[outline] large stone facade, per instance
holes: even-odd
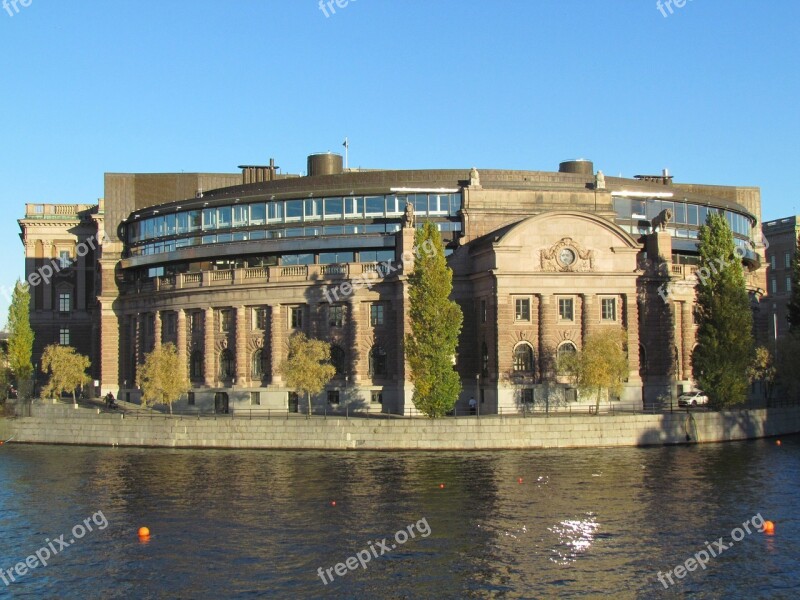
[[[404,351],[404,337],[409,331],[407,273],[413,265],[413,228],[430,219],[442,230],[454,283],[453,296],[465,314],[455,365],[462,378],[461,411],[474,396],[483,412],[516,413],[531,403],[557,405],[583,401],[557,368],[559,354],[580,349],[591,334],[611,327],[625,331],[630,371],[619,401],[650,404],[693,385],[691,357],[695,342],[693,281],[698,264],[696,233],[708,210],[723,210],[737,237],[756,309],[765,286],[764,249],[757,234],[761,205],[757,189],[676,184],[669,177],[605,178],[587,161],[564,162],[558,172],[480,170],[346,171],[333,167],[308,177],[276,175],[274,168],[245,168],[243,185],[232,185],[233,175],[154,176],[107,174],[105,201],[96,208],[83,208],[87,236],[105,228],[110,232],[84,267],[96,286],[87,304],[85,341],[79,349],[90,356],[102,390],[137,399],[136,374],[144,358],[157,344],[174,343],[192,382],[192,392],[175,406],[177,410],[297,410],[298,401],[279,374],[291,334],[298,331],[330,342],[337,375],[314,402],[317,410],[363,410],[413,414],[412,393]],[[55,239],[73,223],[47,228],[32,204],[21,223],[31,274],[39,265],[37,240]],[[40,345],[56,340],[47,326],[55,296],[37,288],[33,307],[42,315],[34,324]],[[79,322],[80,314],[59,316]]]

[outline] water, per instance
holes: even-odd
[[[520,451],[484,453],[382,453],[156,450],[8,445],[0,448],[0,568],[8,569],[63,533],[68,544],[75,526],[88,518],[93,530],[7,587],[0,581],[0,598],[599,598],[693,597],[698,598],[796,598],[800,589],[800,488],[800,438],[775,440],[669,448]],[[758,514],[777,523],[775,535],[751,534],[665,590],[655,576],[674,567],[722,536],[728,544],[731,530]],[[339,577],[324,585],[318,573],[360,552],[384,537],[397,548]],[[411,525],[416,537],[396,544],[394,533]],[[144,524],[152,530],[150,542],[140,543],[135,532]]]

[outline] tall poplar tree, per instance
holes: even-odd
[[[731,230],[721,214],[711,213],[699,233],[699,250],[701,258],[701,266],[698,270],[697,299],[697,312],[698,322],[697,341],[698,345],[693,354],[693,369],[695,378],[701,387],[708,395],[712,407],[718,409],[742,403],[746,400],[748,385],[748,368],[752,363],[754,352],[752,313],[740,256],[736,251]]]
[[[28,285],[18,280],[13,291],[8,317],[8,328],[9,332],[8,351],[9,366],[17,383],[20,397],[27,397],[30,392],[33,372],[32,355],[34,336],[29,320],[30,296]]]
[[[452,288],[452,272],[446,263],[441,236],[433,223],[429,222],[415,232],[415,248],[432,249],[425,252],[417,251],[413,270],[409,276],[409,292],[411,333],[406,336],[406,354],[410,369],[410,377],[415,387],[413,402],[417,409],[429,417],[440,417],[453,409],[461,391],[461,383],[458,373],[454,370],[453,363],[463,319],[463,314],[458,304],[449,298]]]

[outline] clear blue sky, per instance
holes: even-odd
[[[800,1],[690,0],[664,18],[653,0],[354,0],[326,18],[316,0],[103,0],[32,0],[12,16],[0,8],[0,207],[0,252],[5,260],[0,276],[0,321],[6,320],[7,292],[24,269],[18,224],[26,202],[86,203],[103,196],[103,172],[235,171],[240,163],[264,163],[274,156],[284,172],[302,172],[309,152],[340,151],[344,136],[350,137],[350,166],[397,168],[501,168],[555,170],[560,160],[586,156],[609,175],[659,172],[668,166],[678,181],[761,186],[764,220],[795,214],[800,138],[800,52],[797,41]]]

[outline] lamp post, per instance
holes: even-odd
[[[480,393],[480,373],[476,373],[476,414],[479,418],[480,414],[480,408],[482,399]]]

